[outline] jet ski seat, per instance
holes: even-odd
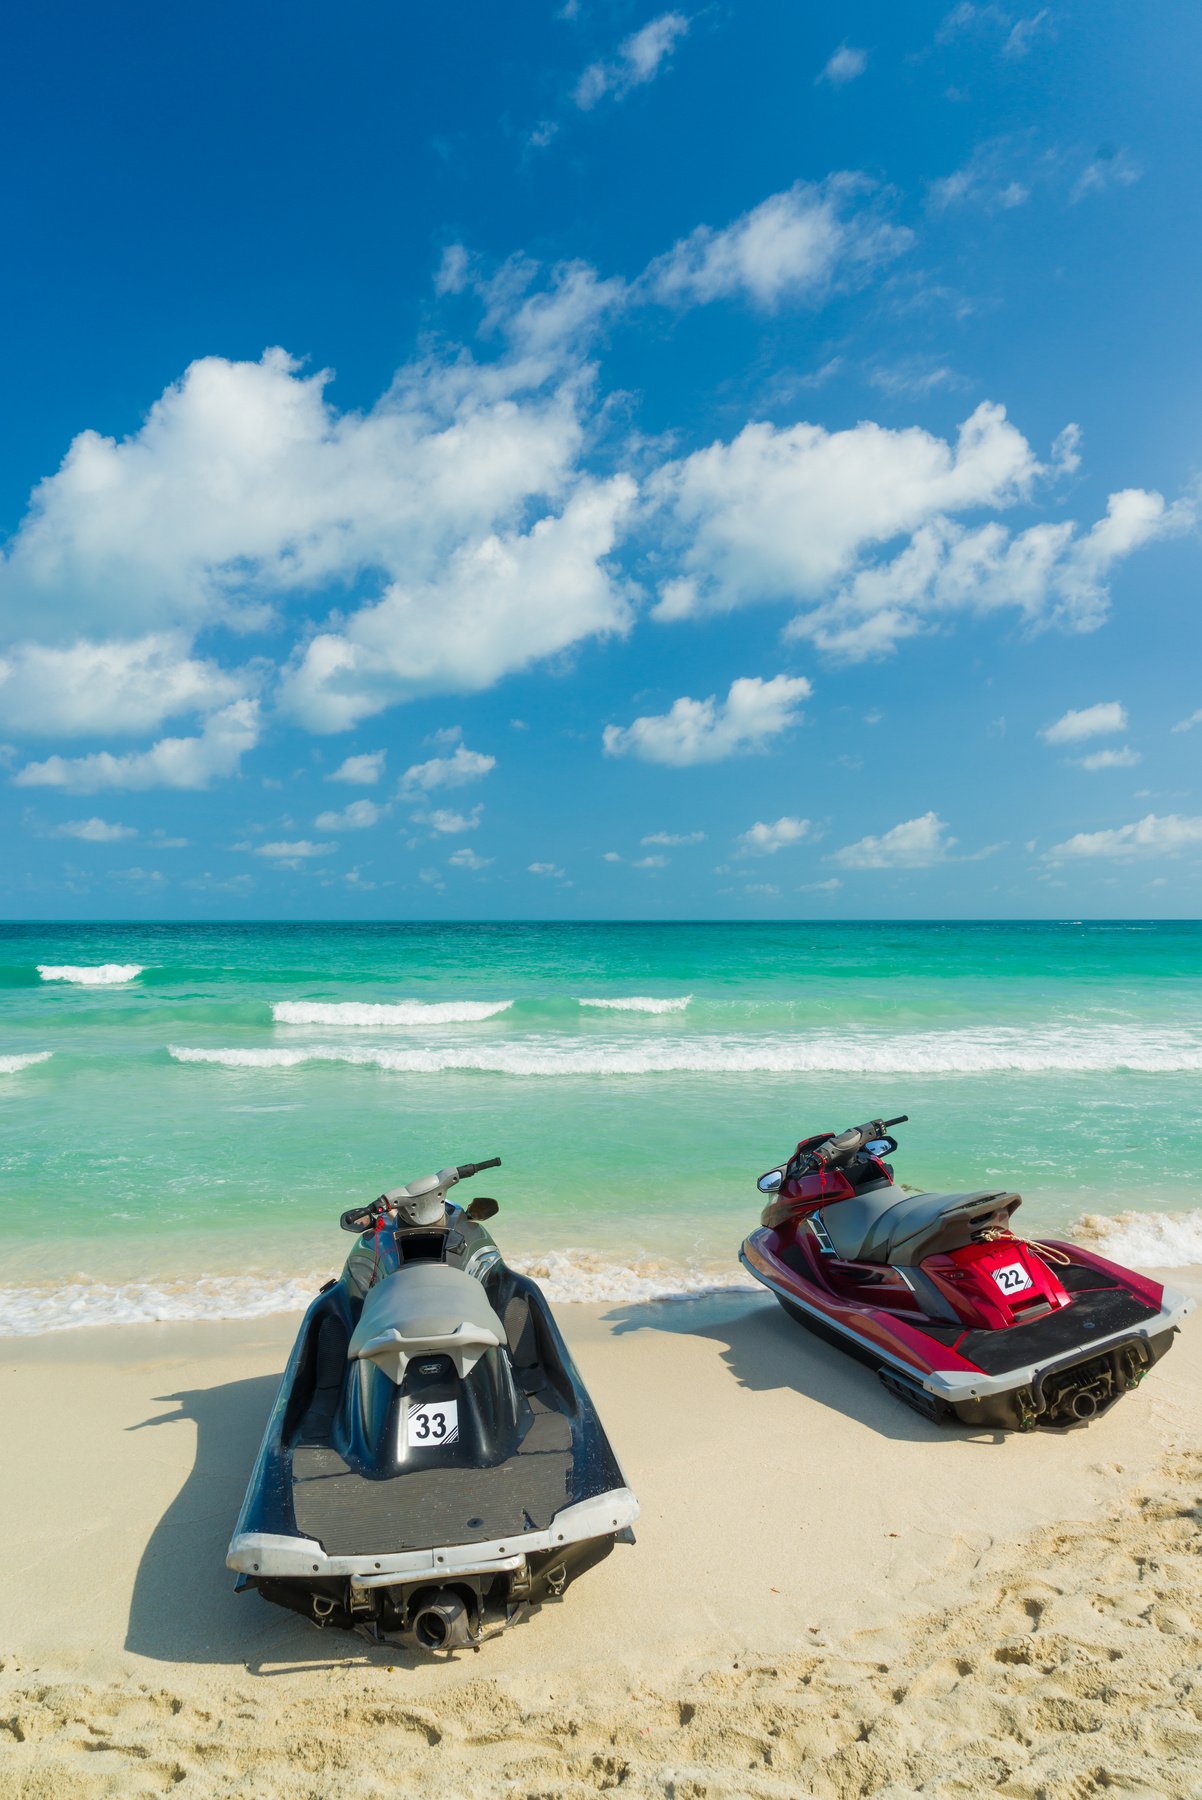
[[[927,1193],[901,1194],[894,1185],[883,1183],[823,1208],[822,1221],[838,1256],[846,1260],[912,1266],[936,1251],[963,1247],[989,1218],[1000,1211],[1010,1216],[1021,1202],[1020,1195],[998,1189],[954,1194]]]
[[[417,1355],[442,1354],[451,1358],[461,1379],[488,1349],[505,1345],[506,1332],[479,1280],[447,1265],[434,1262],[403,1267],[370,1288],[347,1351],[348,1360],[371,1359],[399,1385],[409,1360]]]

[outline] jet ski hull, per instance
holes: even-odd
[[[398,1380],[352,1349],[357,1323],[367,1310],[346,1274],[316,1297],[305,1315],[272,1410],[226,1558],[239,1583],[320,1626],[362,1631],[372,1638],[402,1637],[430,1649],[449,1649],[504,1629],[532,1607],[560,1596],[574,1579],[608,1555],[616,1541],[628,1541],[639,1510],[541,1290],[505,1266],[489,1240],[487,1291],[507,1341],[484,1355],[469,1352],[469,1372],[455,1369],[453,1354],[414,1353]],[[445,1443],[416,1444],[407,1421],[412,1408],[457,1420]]]
[[[924,1316],[903,1273],[887,1268],[858,1271],[864,1284],[859,1295],[836,1291],[823,1273],[823,1253],[803,1229],[779,1231],[768,1228],[753,1232],[740,1249],[740,1261],[798,1323],[875,1369],[888,1392],[932,1420],[996,1429],[1028,1430],[1036,1426],[1072,1426],[1097,1416],[1139,1383],[1169,1348],[1193,1301],[1069,1243],[1048,1246],[1068,1261],[1056,1270],[1073,1291],[1071,1304],[1025,1324],[991,1330],[976,1329],[952,1316],[937,1319]],[[874,1285],[908,1302],[898,1310],[872,1301]]]

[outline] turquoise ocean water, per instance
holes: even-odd
[[[495,1232],[512,1259],[542,1276],[554,1298],[623,1299],[739,1281],[734,1254],[760,1206],[754,1179],[808,1132],[906,1112],[897,1176],[918,1186],[953,1189],[1006,1182],[1025,1194],[1021,1224],[1035,1236],[1076,1223],[1111,1253],[1145,1263],[1202,1262],[1202,1189],[1198,1143],[1202,1061],[1202,924],[1065,922],[984,924],[0,925],[0,1333],[119,1319],[254,1313],[299,1304],[350,1247],[336,1222],[343,1207],[445,1164],[501,1154],[505,1166],[476,1185],[502,1201]]]

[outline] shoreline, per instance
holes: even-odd
[[[1198,1660],[1186,1589],[1131,1608],[1193,1514],[1202,1405],[1202,1332],[1193,1321],[1143,1387],[1082,1431],[1005,1438],[935,1427],[890,1399],[869,1372],[795,1328],[769,1300],[737,1294],[702,1299],[564,1307],[563,1329],[643,1509],[633,1548],[621,1546],[563,1598],[484,1647],[440,1663],[313,1628],[233,1589],[223,1554],[297,1317],[85,1329],[0,1341],[0,1420],[14,1473],[0,1502],[0,1525],[20,1552],[0,1600],[0,1696],[1,1796],[181,1791],[299,1796],[396,1792],[392,1770],[414,1794],[593,1792],[599,1783],[639,1794],[912,1793],[877,1785],[876,1739],[916,1772],[925,1753],[905,1738],[953,1731],[966,1740],[947,1765],[971,1772],[923,1790],[963,1794],[984,1780],[968,1739],[997,1729],[1018,1761],[1064,1768],[1090,1749],[1082,1672],[1161,1665],[1168,1677]],[[1178,1739],[1202,1754],[1202,1734],[1182,1698]],[[1162,1494],[1150,1512],[1129,1499],[1141,1487]],[[1114,1538],[1106,1571],[1088,1546]],[[934,1617],[956,1653],[931,1648]],[[1092,1585],[1101,1576],[1111,1597],[1101,1612]],[[894,1703],[884,1663],[908,1697]],[[1171,1279],[1202,1292],[1196,1270]]]

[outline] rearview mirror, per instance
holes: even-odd
[[[495,1216],[499,1211],[499,1204],[494,1198],[483,1196],[476,1196],[466,1209],[467,1215],[475,1221],[482,1222]]]
[[[782,1185],[784,1177],[784,1171],[779,1168],[766,1173],[759,1178],[757,1185],[760,1191],[766,1193],[777,1193]]]

